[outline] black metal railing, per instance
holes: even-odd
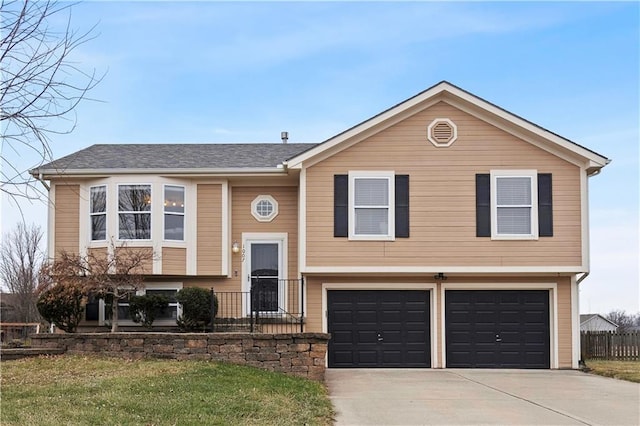
[[[250,332],[281,333],[304,332],[304,279],[292,279],[286,280],[256,277],[252,279],[252,285],[250,291],[240,292],[212,290],[217,298],[218,304],[217,314],[214,319],[212,328],[214,332]]]

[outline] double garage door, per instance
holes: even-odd
[[[550,368],[549,292],[545,290],[447,290],[445,294],[445,338],[446,368]],[[334,368],[407,367],[431,367],[431,349],[430,292],[425,290],[332,290],[327,293],[328,311],[328,331],[332,335],[328,350],[328,366]]]

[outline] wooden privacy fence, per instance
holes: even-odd
[[[581,333],[581,351],[582,359],[622,360],[633,361],[640,361],[640,331],[626,332],[588,331]]]

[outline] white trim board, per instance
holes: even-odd
[[[390,266],[307,266],[299,272],[305,274],[364,274],[368,273],[375,274],[434,274],[442,272],[446,275],[455,274],[516,274],[575,274],[585,272],[581,265],[574,266],[542,266],[538,267],[534,266],[489,266],[485,267],[477,266],[402,266],[398,267]]]

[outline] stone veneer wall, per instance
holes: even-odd
[[[319,333],[268,334],[246,333],[152,333],[138,332],[124,333],[111,333],[38,334],[30,336],[33,347],[52,348],[61,349],[70,354],[80,354],[97,353],[108,356],[137,359],[146,357],[175,359],[180,360],[191,359],[221,361],[250,366],[323,381],[325,369],[325,359],[329,334]]]

